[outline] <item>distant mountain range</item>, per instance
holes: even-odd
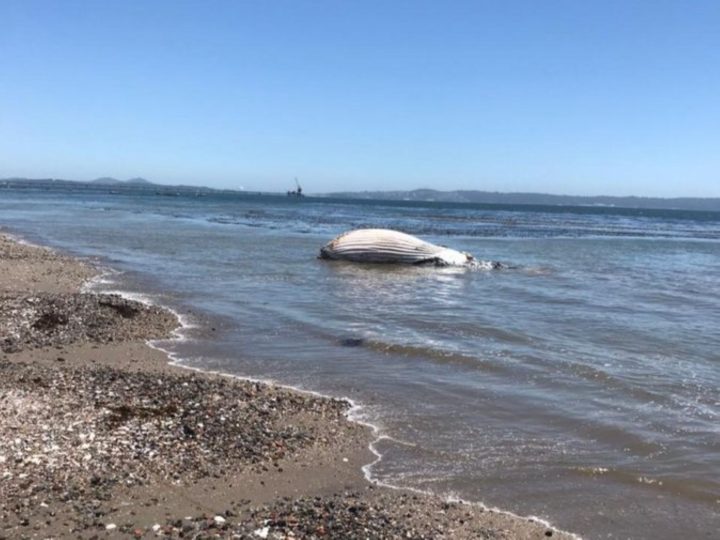
[[[336,192],[325,194],[326,197],[357,199],[377,199],[397,201],[411,201],[486,204],[586,206],[601,206],[631,208],[695,210],[700,211],[720,211],[720,198],[663,198],[628,196],[623,197],[613,196],[577,196],[534,193],[506,193],[468,190],[440,191],[429,189],[418,189],[409,191],[376,191],[354,192]]]
[[[468,190],[442,191],[430,189],[418,189],[407,191],[386,191],[336,192],[314,195],[314,197],[371,200],[487,204],[561,206],[582,206],[657,209],[669,209],[703,211],[720,211],[720,198],[662,198],[629,196],[625,197],[611,196],[577,196],[534,193],[506,193]],[[147,191],[160,195],[168,195],[175,196],[188,194],[197,196],[213,193],[234,193],[246,195],[258,195],[262,193],[212,188],[199,186],[155,184],[146,179],[137,177],[126,180],[121,180],[110,177],[102,177],[91,181],[79,181],[60,179],[42,179],[10,178],[0,179],[0,188],[65,189],[73,191],[130,192]],[[266,193],[264,195],[284,195],[284,193]]]
[[[155,185],[152,182],[140,177],[128,179],[129,180],[119,180],[115,178],[109,177],[102,177],[91,181],[90,183],[96,184],[107,185],[129,184],[140,185]]]
[[[11,178],[0,179],[0,188],[32,189],[47,190],[58,190],[100,192],[122,193],[137,192],[150,192],[160,195],[173,195],[190,194],[197,195],[230,191],[197,186],[156,184],[146,179],[138,177],[125,180],[121,180],[111,177],[102,177],[89,181],[82,181],[47,178],[43,179]]]

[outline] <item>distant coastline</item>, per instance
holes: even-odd
[[[386,191],[340,192],[327,193],[327,196],[335,198],[370,199],[479,204],[537,205],[558,206],[586,206],[628,208],[637,209],[690,210],[701,211],[720,211],[720,198],[700,198],[688,197],[668,198],[629,196],[578,196],[519,192],[511,193],[468,190],[441,191],[429,189],[417,189],[406,191]]]
[[[557,206],[580,206],[643,209],[705,211],[720,212],[720,198],[682,197],[670,198],[631,196],[585,196],[516,192],[494,192],[474,190],[464,190],[442,191],[429,189],[391,191],[333,192],[309,194],[310,197],[407,202],[436,202],[440,203]],[[144,191],[166,196],[223,194],[256,195],[287,195],[283,192],[267,192],[209,188],[205,186],[157,184],[143,178],[134,178],[126,180],[104,177],[89,181],[48,178],[36,179],[14,177],[0,179],[0,188],[52,190],[50,189],[66,189],[72,191],[108,191],[122,193]]]

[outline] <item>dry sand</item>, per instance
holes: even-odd
[[[348,403],[266,385],[172,367],[163,353],[146,345],[146,340],[168,336],[178,323],[170,312],[111,295],[81,293],[81,286],[97,272],[91,265],[44,248],[24,245],[0,234],[0,538],[184,537],[188,538],[567,538],[566,534],[551,530],[541,523],[435,497],[377,487],[365,481],[360,468],[374,459],[367,447],[372,435],[366,427],[347,421]]]

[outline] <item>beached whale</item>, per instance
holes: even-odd
[[[338,236],[320,249],[320,258],[355,262],[374,263],[433,264],[440,266],[460,266],[475,263],[475,258],[470,254],[430,243],[408,234],[388,229],[357,229]]]

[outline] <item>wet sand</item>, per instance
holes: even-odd
[[[360,468],[375,458],[367,447],[373,436],[369,429],[346,418],[350,404],[269,385],[192,371],[169,365],[167,355],[147,345],[146,340],[168,337],[179,323],[171,312],[115,296],[80,292],[84,283],[98,272],[92,265],[44,248],[24,245],[0,234],[0,441],[0,538],[157,537],[330,538],[569,538],[537,522],[440,498],[374,486],[366,481]]]

